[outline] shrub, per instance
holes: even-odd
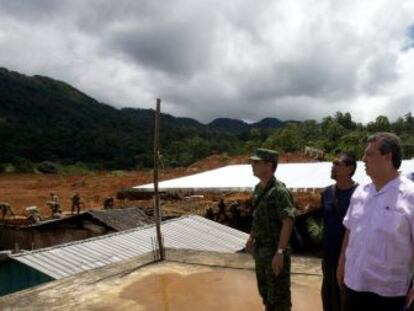
[[[47,174],[57,174],[58,172],[58,166],[56,163],[48,161],[43,161],[37,166],[37,170],[42,173]]]

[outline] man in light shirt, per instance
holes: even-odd
[[[363,158],[367,175],[371,178],[372,183],[360,185],[355,191],[351,199],[350,206],[344,219],[344,224],[347,229],[345,235],[338,265],[337,276],[340,285],[345,285],[345,311],[374,310],[399,311],[414,300],[414,291],[410,286],[410,281],[414,258],[414,184],[398,172],[402,159],[400,139],[396,135],[389,133],[378,133],[368,138],[368,145],[365,150]]]

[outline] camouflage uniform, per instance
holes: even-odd
[[[252,233],[255,238],[255,242],[253,252],[256,268],[256,274],[259,292],[262,297],[267,310],[287,311],[291,311],[290,272],[290,255],[289,251],[284,251],[284,264],[281,273],[276,277],[272,268],[272,260],[277,250],[280,235],[284,217],[294,217],[294,208],[291,195],[283,183],[277,180],[273,177],[264,190],[260,184],[256,185],[253,195],[253,205],[255,209],[253,216]]]
[[[75,193],[71,198],[72,204],[71,213],[74,214],[76,208],[77,214],[81,213],[80,212],[81,205],[80,198],[80,197],[78,193]]]
[[[104,205],[103,208],[106,209],[112,209],[114,205],[114,198],[112,197],[109,197],[105,198],[103,205]]]
[[[52,217],[59,218],[60,216],[61,211],[60,207],[59,198],[55,193],[50,193],[50,196],[51,200],[46,203],[49,208],[50,208],[52,213]]]

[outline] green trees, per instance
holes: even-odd
[[[341,137],[338,143],[337,148],[340,150],[346,151],[351,153],[357,157],[357,159],[361,159],[364,151],[366,139],[367,139],[367,132],[363,131],[353,131]]]
[[[30,171],[38,164],[45,161],[50,161],[69,166],[80,162],[94,169],[132,169],[152,166],[153,158],[153,138],[154,110],[125,108],[120,110],[98,102],[65,83],[45,77],[29,77],[0,68],[0,165],[12,162],[19,171]],[[187,165],[213,153],[229,153],[240,152],[241,142],[235,134],[220,133],[213,130],[195,120],[187,118],[178,118],[162,113],[160,138],[166,163],[175,166]]]
[[[314,120],[305,120],[300,126],[300,134],[304,141],[309,145],[315,145],[316,141],[320,138],[322,133],[321,130],[321,126]]]
[[[285,128],[273,130],[263,142],[257,141],[253,146],[263,146],[276,149],[286,152],[301,150],[305,146],[316,147],[325,151],[327,159],[334,156],[337,150],[347,151],[353,154],[359,159],[361,159],[364,151],[366,140],[369,134],[381,131],[389,131],[394,132],[401,137],[404,149],[405,156],[409,158],[414,156],[414,118],[410,113],[402,117],[398,118],[395,122],[391,123],[386,116],[379,116],[373,121],[364,126],[353,121],[350,113],[337,112],[334,116],[325,116],[320,123],[314,120],[306,120],[301,123],[288,124]]]
[[[303,141],[301,135],[300,128],[297,124],[289,123],[286,127],[281,129],[277,129],[273,134],[269,136],[265,142],[266,147],[276,149],[287,152],[293,152],[301,149],[303,145]]]
[[[355,122],[353,121],[350,113],[348,112],[344,113],[340,112],[337,112],[335,115],[335,121],[341,125],[344,128],[348,130],[355,130],[357,126]]]
[[[153,136],[154,110],[125,108],[119,110],[108,105],[100,103],[67,84],[45,77],[29,77],[0,68],[0,170],[8,170],[12,167],[18,171],[31,171],[44,161],[50,161],[60,166],[82,165],[93,169],[124,169],[145,168],[153,166]],[[321,121],[309,120],[298,122],[285,123],[275,118],[266,118],[259,122],[250,124],[237,120],[221,118],[207,125],[188,118],[176,118],[167,114],[162,114],[160,138],[163,157],[165,166],[171,167],[188,165],[211,154],[248,154],[258,147],[273,148],[283,152],[292,152],[300,150],[307,146],[323,149],[329,158],[338,149],[351,151],[360,159],[367,135],[379,131],[393,131],[401,137],[407,158],[414,156],[414,117],[409,113],[392,122],[385,116],[380,116],[365,126],[354,122],[349,112],[337,112],[333,115],[323,117]],[[213,127],[216,122],[220,127]]]
[[[372,122],[368,123],[367,128],[368,131],[371,132],[389,132],[391,129],[391,125],[387,117],[381,115],[376,118],[375,122]]]

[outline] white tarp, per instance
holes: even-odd
[[[160,191],[186,191],[251,191],[258,182],[257,178],[253,176],[251,166],[249,165],[231,165],[228,166],[184,177],[164,181],[159,183],[159,187]],[[293,163],[279,164],[275,176],[286,184],[287,187],[295,191],[303,189],[310,190],[323,188],[333,183],[330,178],[331,162],[316,162],[314,163]],[[358,162],[356,171],[354,176],[354,180],[359,183],[369,182],[369,178],[365,172],[364,162]],[[407,175],[410,172],[414,171],[414,159],[403,161],[400,170],[403,175]],[[138,191],[153,191],[153,183],[132,188]]]

